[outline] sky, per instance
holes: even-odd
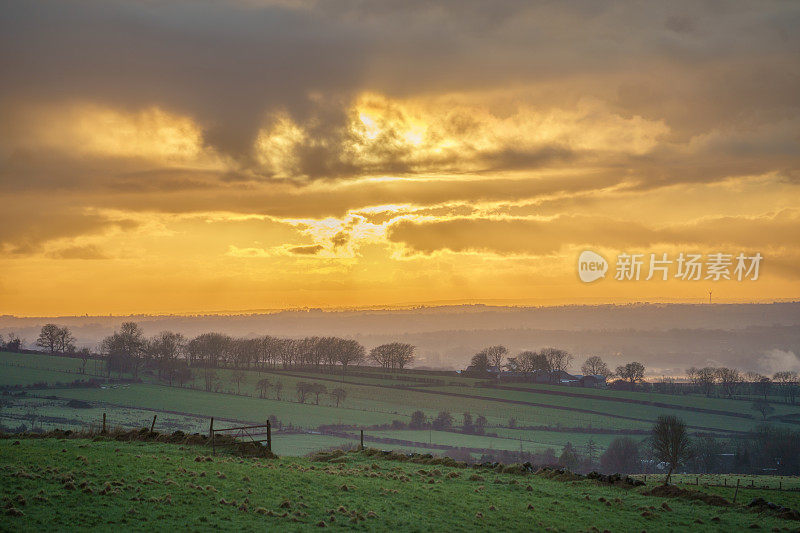
[[[779,1],[584,2],[356,0],[318,1],[4,1],[0,21],[0,313],[22,315],[182,313],[301,307],[383,306],[473,302],[546,305],[638,301],[684,301],[743,302],[800,299],[800,3]],[[587,284],[578,277],[578,256],[589,249],[609,261],[606,276]],[[680,254],[698,254],[705,269],[697,281],[676,276]],[[624,255],[642,254],[642,279],[615,279]],[[730,255],[729,280],[706,277],[713,254]],[[738,281],[734,271],[740,253],[746,261],[760,253],[759,273]],[[652,255],[670,261],[666,282],[659,273],[646,281]]]

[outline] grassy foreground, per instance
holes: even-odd
[[[731,531],[749,528],[754,524],[765,530],[797,530],[799,523],[765,514],[759,515],[741,506],[718,507],[701,502],[641,495],[642,488],[625,488],[583,479],[550,479],[541,475],[504,474],[485,469],[461,468],[390,460],[358,451],[325,462],[302,458],[252,459],[229,456],[208,457],[205,447],[145,442],[124,442],[77,439],[22,439],[0,439],[0,496],[3,508],[0,518],[1,531],[82,530],[268,530],[295,531],[328,527],[383,531],[551,530],[566,531],[608,530],[613,531]]]

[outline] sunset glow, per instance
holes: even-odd
[[[44,18],[33,1],[11,4],[16,16],[3,19],[4,71],[11,74],[0,90],[0,171],[4,203],[0,233],[0,313],[31,315],[192,312],[311,307],[411,305],[428,302],[492,302],[546,304],[646,301],[704,301],[710,287],[720,301],[759,301],[800,297],[800,136],[798,33],[790,27],[800,14],[794,3],[731,3],[722,13],[701,4],[574,7],[490,7],[447,13],[422,7],[399,25],[384,12],[353,4],[334,13],[323,3],[299,2],[163,5],[110,3],[109,11],[136,12],[136,24],[91,12],[89,5],[77,4],[67,23],[55,12]],[[576,274],[577,256],[586,248],[612,259],[621,253],[762,253],[764,260],[758,282],[654,281],[581,283]],[[161,56],[146,46],[130,50],[125,39],[143,36],[168,42],[188,31],[203,53],[177,43]],[[551,28],[580,18],[580,32]],[[220,32],[229,32],[227,46],[214,47]],[[197,22],[190,31],[182,24],[183,16]],[[284,50],[295,51],[290,63],[280,57]],[[254,20],[277,29],[261,32]]]

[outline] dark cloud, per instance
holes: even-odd
[[[44,199],[33,207],[29,205],[5,205],[0,220],[0,247],[5,253],[16,254],[28,254],[40,252],[44,244],[54,240],[89,235],[101,234],[113,230],[129,231],[136,228],[140,223],[129,219],[115,219],[102,215],[77,211],[55,204]]]
[[[567,196],[608,189],[646,191],[679,183],[714,182],[742,176],[773,173],[790,183],[799,183],[800,167],[797,133],[800,121],[800,3],[774,1],[636,3],[581,1],[571,3],[458,0],[431,2],[417,0],[260,2],[73,0],[55,3],[33,0],[14,0],[4,3],[0,27],[2,83],[0,87],[0,123],[0,182],[28,210],[36,205],[26,194],[58,194],[76,207],[183,213],[214,210],[292,217],[340,216],[351,209],[381,204],[512,201],[550,196]],[[653,148],[632,154],[621,140],[619,150],[586,148],[559,141],[528,142],[523,138],[480,148],[466,143],[448,153],[421,155],[404,140],[401,129],[384,128],[358,158],[351,157],[353,101],[364,91],[433,101],[442,134],[466,140],[486,126],[466,106],[454,108],[435,99],[444,93],[463,93],[500,121],[522,108],[571,110],[588,98],[623,118],[662,122],[666,129]],[[225,162],[222,169],[188,163],[167,165],[143,157],[77,154],[70,151],[17,144],[29,137],[27,107],[77,103],[96,104],[133,113],[154,106],[189,117],[202,129],[203,142]],[[47,239],[99,231],[115,222],[63,209],[31,217],[30,228],[12,222],[0,231],[9,250],[37,249]],[[275,111],[285,111],[308,135],[296,148],[290,179],[280,181],[250,153],[257,133]],[[349,178],[365,176],[434,176],[471,173],[483,178],[343,184]],[[333,181],[331,191],[304,187],[308,179]],[[542,169],[562,171],[558,178],[538,177]]]
[[[192,114],[206,130],[206,142],[238,156],[246,153],[266,112],[286,108],[302,123],[313,117],[319,139],[340,137],[347,104],[355,93],[367,89],[398,96],[428,94],[445,91],[492,90],[512,84],[530,84],[529,99],[541,105],[568,104],[585,95],[608,99],[622,86],[648,88],[658,99],[619,98],[616,104],[622,111],[666,119],[671,126],[697,133],[717,125],[767,120],[765,114],[797,109],[800,84],[798,64],[800,5],[778,1],[672,2],[668,5],[621,2],[431,2],[363,1],[276,3],[185,1],[158,2],[88,1],[49,2],[22,0],[5,2],[1,36],[3,77],[2,102],[7,105],[30,100],[87,99],[129,108],[156,105]],[[319,173],[321,143],[303,160],[312,174]],[[321,109],[313,94],[323,94],[326,109]]]
[[[315,255],[325,248],[321,245],[309,245],[307,246],[300,246],[289,248],[289,252],[293,254],[300,255]]]
[[[58,259],[76,259],[85,260],[106,259],[109,257],[101,251],[96,245],[85,245],[83,246],[74,246],[57,249],[47,254],[48,257]]]
[[[720,247],[718,251],[731,253],[741,251],[726,249],[732,246],[750,250],[778,249],[783,256],[787,248],[800,241],[800,214],[795,210],[787,210],[771,216],[757,217],[716,217],[689,224],[678,224],[660,228],[649,227],[640,223],[595,216],[558,216],[549,220],[521,218],[455,218],[447,220],[418,222],[403,219],[389,228],[389,240],[407,245],[411,251],[429,254],[438,250],[465,251],[488,251],[503,255],[523,254],[544,255],[555,253],[568,246],[604,247],[629,250],[646,249],[657,244],[709,248]]]
[[[345,231],[340,231],[331,238],[332,243],[334,248],[335,249],[346,244],[350,241],[350,234]]]

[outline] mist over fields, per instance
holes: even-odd
[[[636,360],[646,364],[648,375],[681,375],[688,366],[729,366],[770,374],[780,370],[800,370],[800,302],[765,304],[652,304],[540,307],[511,307],[471,305],[382,310],[298,310],[232,315],[150,316],[0,317],[0,333],[14,332],[22,337],[28,347],[32,347],[41,326],[49,321],[70,326],[79,345],[96,349],[99,340],[113,331],[122,322],[132,320],[140,324],[148,336],[163,330],[175,331],[191,337],[211,330],[237,336],[250,337],[265,334],[292,337],[331,335],[355,338],[368,348],[390,341],[409,342],[417,346],[417,366],[454,369],[463,368],[474,353],[485,345],[504,344],[513,352],[556,345],[576,355],[571,370],[577,372],[581,362],[589,355],[601,355],[612,367],[619,363]]]

